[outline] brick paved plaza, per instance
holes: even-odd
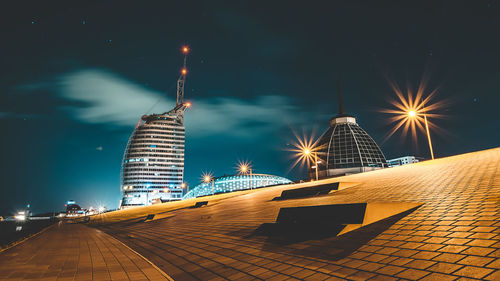
[[[100,224],[100,228],[121,240],[145,256],[177,280],[252,280],[256,279],[271,280],[334,280],[341,279],[364,280],[394,280],[398,279],[421,280],[500,280],[500,150],[499,148],[393,168],[321,181],[316,184],[339,181],[353,186],[319,197],[277,201],[271,201],[284,190],[311,185],[310,183],[283,187],[272,187],[213,202],[211,197],[201,199],[210,201],[205,208],[183,208],[158,215],[164,219],[149,221],[131,220],[118,223]],[[277,239],[256,231],[265,223],[274,223],[281,207],[291,207],[366,202],[403,202],[424,203],[417,209],[337,237],[314,237],[310,239],[288,240],[286,233]],[[148,208],[143,208],[144,215],[148,213]]]
[[[142,255],[176,280],[388,280],[500,280],[500,148],[393,168],[310,183],[272,187],[251,191],[206,197],[173,204],[169,203],[109,213],[92,217],[90,227],[74,224],[53,227],[39,236],[0,254],[0,280],[38,279],[49,280],[139,280],[160,280],[166,278],[146,261],[98,229],[114,236]],[[339,236],[311,233],[300,236],[285,232],[275,235],[261,231],[265,225],[275,224],[280,208],[353,203],[422,203],[418,207]],[[272,200],[284,190],[317,185],[341,181],[339,190],[322,196],[284,200]],[[208,201],[207,207],[191,208],[198,201]],[[145,220],[147,214],[156,214],[153,219]]]
[[[0,253],[0,280],[107,280],[170,280],[153,266],[118,241],[101,231],[78,224],[71,224],[61,223],[50,227],[45,231],[12,248]]]

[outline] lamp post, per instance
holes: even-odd
[[[251,164],[251,162],[240,162],[238,165],[238,169],[240,174],[245,174],[249,173],[250,177],[250,181],[249,186],[252,191],[253,187],[253,172]]]
[[[308,166],[308,171],[310,168],[314,168],[315,170],[315,177],[317,182],[319,177],[318,174],[318,168],[319,160],[318,162],[317,152],[312,152],[310,148],[304,148],[303,151],[303,155],[307,158],[305,159],[313,158],[315,164],[314,166],[310,166],[310,162],[308,161],[307,160]]]
[[[425,111],[423,113],[424,121],[429,148],[431,155],[431,159],[434,160],[433,148],[432,145],[431,139],[427,117]],[[410,110],[408,113],[409,118],[416,118],[417,116],[417,112],[414,110]]]
[[[211,174],[207,174],[203,176],[203,180],[206,184],[207,183],[211,182],[212,184],[212,195],[216,194],[215,193],[214,183],[214,179]]]
[[[434,160],[433,148],[432,145],[429,129],[427,118],[426,114],[424,112],[424,118],[426,130],[428,141],[430,151],[432,160]]]

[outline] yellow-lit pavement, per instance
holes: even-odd
[[[139,280],[170,280],[143,258],[112,237],[96,229],[77,224],[68,224],[60,223],[14,247],[0,253],[0,280]]]
[[[500,150],[499,148],[393,168],[321,181],[321,183],[340,181],[358,184],[324,196],[289,200],[271,201],[284,190],[313,184],[307,184],[266,188],[212,202],[217,196],[203,198],[209,201],[207,206],[199,208],[183,208],[175,210],[168,204],[108,215],[113,218],[107,225],[105,217],[96,217],[99,227],[122,241],[146,257],[176,280],[339,280],[343,279],[356,280],[500,280]],[[275,240],[256,231],[265,223],[275,223],[280,208],[305,206],[369,202],[423,203],[417,209],[402,216],[369,225],[341,236],[315,237],[299,240],[287,239]],[[160,219],[146,222],[135,221],[117,222],[120,218],[125,220],[127,214],[138,214],[161,213],[161,208],[166,208]]]

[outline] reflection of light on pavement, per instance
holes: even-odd
[[[22,230],[22,226],[16,226],[16,231],[21,231]]]

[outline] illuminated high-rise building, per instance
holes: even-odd
[[[177,102],[175,107],[170,111],[160,114],[143,115],[127,143],[123,159],[121,175],[121,186],[123,197],[120,203],[120,208],[150,205],[156,203],[182,199],[183,189],[184,156],[185,144],[184,111],[191,105],[184,102],[184,86],[187,72],[186,65],[186,56],[189,51],[188,47],[183,47],[182,51],[184,55],[184,65],[177,83]]]

